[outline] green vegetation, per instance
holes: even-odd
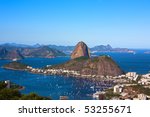
[[[10,82],[10,88],[13,89],[18,89],[16,90],[23,88],[23,87],[14,83]],[[5,89],[7,85],[4,81],[0,81],[0,90]]]
[[[106,92],[105,96],[107,100],[109,100],[113,98],[114,97],[120,97],[120,95],[115,93],[113,93],[113,89],[107,89]]]
[[[137,92],[142,93],[150,96],[150,89],[148,88],[143,87],[145,86],[140,85],[136,85],[134,86],[128,86],[131,88],[136,91],[139,91]]]
[[[96,58],[92,58],[91,61],[92,62],[98,62],[99,61],[98,57],[94,57]]]
[[[99,57],[104,58],[109,60],[111,60],[113,59],[109,56],[107,55],[103,55]]]
[[[84,61],[90,59],[87,57],[83,57],[85,56],[74,59],[76,61],[81,62],[79,61]]]
[[[38,96],[36,93],[31,93],[27,95],[22,95],[20,99],[23,100],[49,100],[51,98]]]
[[[3,66],[4,68],[18,70],[23,70],[27,69],[27,65],[24,64],[19,62],[13,62],[9,63]]]
[[[0,81],[0,100],[48,100],[52,98],[42,97],[34,93],[31,93],[27,95],[21,94],[17,88],[21,87],[20,86],[15,84],[11,85],[11,88],[6,88],[7,85],[4,83],[6,82]]]
[[[6,84],[2,81],[0,81],[0,90],[6,88],[7,84]]]
[[[10,88],[13,89],[19,89],[23,88],[23,87],[14,83],[11,83],[11,84]]]
[[[0,100],[17,100],[18,98],[18,100],[21,98],[21,94],[18,90],[10,89],[5,88],[5,89],[0,90]]]

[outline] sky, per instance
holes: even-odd
[[[74,45],[80,41],[84,41],[88,46],[92,47],[96,45],[105,45],[109,44],[115,47],[138,48],[150,48],[150,0],[0,0],[0,44],[5,43],[16,43],[33,45],[37,43],[42,44],[68,45]]]

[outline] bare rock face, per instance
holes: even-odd
[[[75,49],[72,53],[71,55],[71,59],[79,58],[80,57],[85,57],[90,58],[90,52],[88,47],[85,43],[81,41],[82,42],[80,42],[76,45]]]

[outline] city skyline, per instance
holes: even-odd
[[[74,45],[80,41],[84,41],[90,47],[98,45],[105,45],[109,44],[114,47],[137,48],[149,48],[150,36],[150,7],[149,9],[150,1],[148,0],[54,0],[1,0],[0,3],[0,39],[0,44],[5,43],[15,43],[33,45],[37,43],[47,45],[45,44],[64,45]]]

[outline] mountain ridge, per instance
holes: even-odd
[[[0,44],[0,46],[7,47],[14,47],[18,48],[16,47],[25,48],[35,48],[45,46],[47,46],[51,48],[56,49],[65,53],[68,54],[72,53],[72,52],[75,48],[75,46],[70,46],[56,45],[49,45],[51,44],[44,45],[38,44],[38,43],[34,45],[17,44],[15,43],[3,43],[5,44]],[[121,48],[114,48],[109,44],[105,45],[99,45],[89,48],[90,49],[92,53],[96,51],[99,52],[128,52],[133,51],[132,49],[124,48],[119,47]]]
[[[58,56],[67,56],[64,53],[58,50],[50,48],[47,46],[43,46],[35,48],[29,47],[16,47],[8,46],[10,47],[0,46],[0,59],[18,59],[16,60],[20,59],[32,57],[43,58],[50,58]]]

